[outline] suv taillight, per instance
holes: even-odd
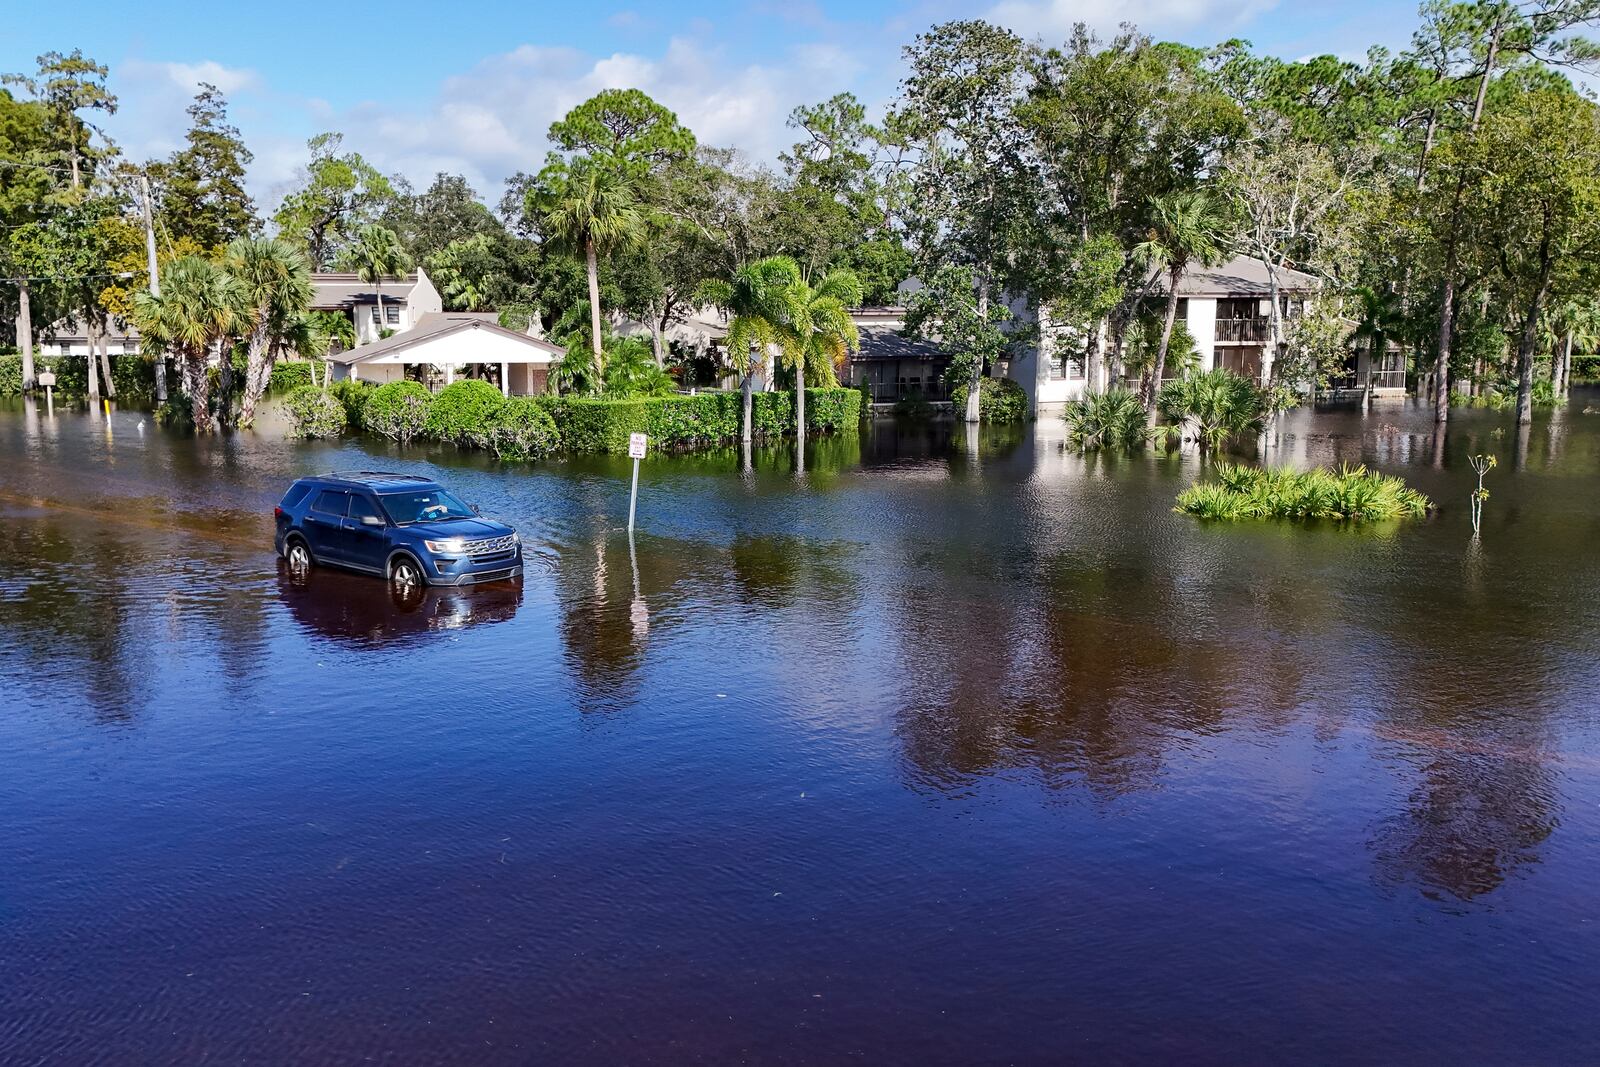
[[[279,506],[274,506],[274,515],[275,519],[281,518],[284,514],[283,509]]]

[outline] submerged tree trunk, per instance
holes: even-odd
[[[218,422],[222,428],[229,428],[233,420],[233,410],[232,403],[235,390],[235,377],[232,361],[232,353],[220,339],[213,346],[218,368]]]
[[[753,428],[753,381],[755,369],[754,362],[755,356],[753,351],[749,356],[746,368],[741,379],[742,429],[742,442],[748,446],[752,440]]]
[[[978,423],[981,417],[980,398],[983,369],[981,356],[974,355],[964,414],[964,421],[971,423]],[[978,317],[983,323],[988,321],[990,294],[990,282],[987,269],[980,274],[978,283],[977,304]]]
[[[100,338],[98,356],[107,398],[116,399],[116,387],[109,358],[109,338],[108,333],[102,332]]]
[[[1518,390],[1516,410],[1516,420],[1519,427],[1531,424],[1531,414],[1534,359],[1540,310],[1549,288],[1552,265],[1548,237],[1541,244],[1541,266],[1536,289],[1530,300],[1518,346]]]
[[[603,374],[603,362],[600,299],[597,257],[594,241],[590,239],[585,241],[585,250],[591,322],[591,346],[597,373]]]
[[[191,414],[196,432],[203,435],[214,432],[215,425],[210,408],[210,387],[207,348],[201,347],[185,353],[183,359],[191,403]]]
[[[98,339],[98,329],[91,316],[85,323],[87,343],[86,366],[86,378],[89,402],[92,408],[98,409],[101,393],[96,358],[96,350]]]
[[[797,470],[804,470],[804,454],[806,435],[806,393],[805,388],[806,368],[802,361],[796,368],[796,381],[795,385],[796,399],[795,407],[797,436],[796,443]]]
[[[252,331],[247,341],[247,355],[244,390],[242,395],[238,425],[243,428],[252,426],[257,405],[264,394],[269,380],[272,364],[272,352],[268,344],[265,309],[257,309],[261,322]]]
[[[1569,394],[1569,387],[1573,336],[1569,329],[1564,338],[1561,354],[1552,360],[1555,372],[1553,376],[1553,389],[1556,399],[1565,399]]]
[[[19,304],[16,326],[17,341],[21,356],[22,366],[22,389],[24,393],[31,393],[35,386],[35,370],[31,323],[30,295],[27,280],[23,279],[19,283]]]
[[[1154,420],[1155,398],[1161,387],[1179,300],[1179,285],[1183,268],[1176,266],[1169,271],[1169,289],[1165,310],[1162,332],[1153,366],[1147,370],[1143,401],[1151,413],[1152,425]]]

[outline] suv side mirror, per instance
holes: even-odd
[[[381,517],[374,515],[365,515],[360,518],[361,525],[371,527],[383,527],[384,521]]]
[[[474,515],[481,516],[482,512],[478,504],[469,504],[469,506]]]

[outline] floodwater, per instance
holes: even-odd
[[[0,411],[0,1063],[592,1063],[1593,1062],[1600,1058],[1600,422],[1592,391],[1518,438],[1508,413],[1463,413],[1436,467],[1427,415],[1409,407],[1286,416],[1265,451],[1284,463],[1363,461],[1406,476],[1441,504],[1436,517],[1407,526],[1201,525],[1169,509],[1200,468],[1195,456],[1076,458],[1052,419],[1011,437],[892,426],[816,443],[799,479],[784,448],[758,452],[749,475],[733,453],[646,460],[635,544],[625,534],[627,460],[596,457],[522,468],[442,449],[286,442],[275,430],[198,443],[117,413]],[[382,582],[324,571],[292,582],[270,552],[270,508],[294,475],[353,466],[429,472],[518,527],[532,548],[526,582],[394,602]],[[1467,454],[1496,452],[1481,538],[1470,534]]]

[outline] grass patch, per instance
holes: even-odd
[[[1330,519],[1355,522],[1368,522],[1424,517],[1433,507],[1431,501],[1399,478],[1372,472],[1362,465],[1296,471],[1285,468],[1265,469],[1226,464],[1215,468],[1215,481],[1192,486],[1178,496],[1176,510],[1201,518],[1232,521],[1263,519]]]

